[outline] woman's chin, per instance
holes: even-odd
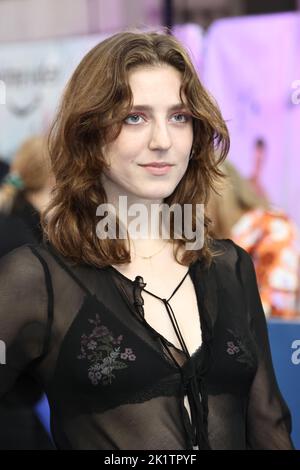
[[[171,195],[174,191],[176,186],[172,185],[173,186],[169,185],[168,186],[167,188],[166,185],[162,188],[155,188],[155,190],[153,190],[145,191],[145,190],[138,193],[137,196],[142,199],[153,200],[161,200],[165,199]]]

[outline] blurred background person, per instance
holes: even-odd
[[[46,142],[44,136],[35,136],[26,140],[17,151],[9,170],[0,187],[0,257],[13,249],[26,243],[41,242],[43,237],[40,222],[40,213],[47,204],[49,199],[54,180],[50,170],[50,165],[47,157]]]
[[[261,183],[261,179],[263,171],[263,167],[266,161],[266,142],[261,138],[257,138],[254,145],[254,150],[253,157],[254,167],[251,175],[249,180],[254,188],[256,193],[263,198],[267,197],[265,189]]]
[[[217,238],[230,238],[243,248],[252,256],[255,266],[260,293],[266,317],[277,317],[285,319],[291,319],[299,317],[299,290],[300,240],[298,228],[283,211],[273,208],[266,198],[258,194],[250,182],[243,178],[232,164],[225,162],[222,166],[225,178],[218,188],[218,195],[214,193],[211,197],[208,210],[212,223],[212,234]]]
[[[2,181],[4,177],[5,177],[9,170],[9,165],[0,157],[0,185]]]
[[[49,200],[53,179],[46,151],[46,139],[41,136],[34,136],[25,141],[18,150],[0,187],[0,256],[19,246],[28,243],[41,242],[43,237],[40,221],[40,213]],[[29,374],[23,374],[18,380],[12,391],[7,394],[0,406],[0,449],[5,450],[13,449],[24,450],[30,449],[35,450],[41,449],[46,450],[54,448],[48,435],[33,409],[43,395],[40,387]]]

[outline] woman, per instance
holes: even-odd
[[[50,170],[49,159],[47,155],[47,142],[45,137],[41,136],[32,136],[23,142],[18,150],[0,187],[0,257],[17,247],[27,243],[36,242],[41,242],[43,239],[43,232],[40,223],[40,214],[49,202],[50,192],[53,185],[53,176]]]
[[[259,298],[252,264],[247,254],[229,241],[214,243],[208,239],[206,217],[203,246],[195,250],[185,249],[190,238],[184,233],[177,240],[178,224],[172,224],[169,239],[163,239],[161,216],[151,219],[160,236],[155,240],[147,222],[154,204],[200,204],[206,201],[214,180],[220,173],[214,160],[215,146],[220,148],[221,160],[225,158],[229,146],[227,129],[216,105],[201,85],[187,53],[172,36],[155,33],[121,32],[105,40],[89,52],[76,69],[65,91],[57,118],[50,137],[50,152],[56,183],[52,200],[46,212],[44,226],[50,243],[19,249],[2,261],[0,268],[1,332],[7,345],[7,364],[1,368],[1,394],[7,389],[19,370],[29,368],[43,383],[48,396],[52,415],[52,431],[57,447],[63,449],[244,449],[248,448],[291,449],[289,412],[278,390],[272,366],[264,317]],[[105,232],[99,226],[98,208],[104,203],[108,203],[106,216],[120,215],[116,225],[129,236],[113,238],[113,230]],[[142,207],[144,238],[134,231],[136,202]],[[119,196],[126,197],[127,212],[120,207]],[[192,228],[196,226],[198,215],[193,211]],[[22,298],[22,306],[14,300]]]

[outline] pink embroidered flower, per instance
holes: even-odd
[[[237,346],[231,341],[227,342],[227,347],[228,345],[227,352],[228,354],[233,355],[239,352],[240,350],[241,349]]]
[[[76,357],[81,360],[86,360],[89,362],[88,377],[92,384],[96,386],[100,383],[104,385],[108,385],[112,383],[112,380],[116,378],[114,372],[128,367],[127,361],[136,361],[136,356],[131,348],[126,347],[122,353],[120,350],[120,345],[123,340],[123,335],[119,335],[116,339],[110,330],[105,326],[101,324],[100,316],[97,314],[94,319],[88,319],[89,323],[95,327],[89,335],[83,334],[81,337],[80,349],[81,353]]]
[[[96,349],[97,345],[97,342],[93,340],[91,341],[87,344],[87,349],[92,350]]]

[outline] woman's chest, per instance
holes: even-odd
[[[167,304],[144,291],[141,293],[144,301],[144,317],[148,324],[153,328],[161,335],[179,349],[183,349],[182,345],[176,332],[179,329],[190,355],[191,355],[198,349],[202,342],[200,318],[196,294],[191,278],[187,276],[182,284]],[[172,289],[167,285],[162,284],[158,294],[151,289],[151,293],[155,294],[162,298],[168,300],[168,297],[163,296],[163,292],[168,295],[172,294]],[[174,328],[177,323],[178,328]],[[172,315],[173,310],[174,316]]]

